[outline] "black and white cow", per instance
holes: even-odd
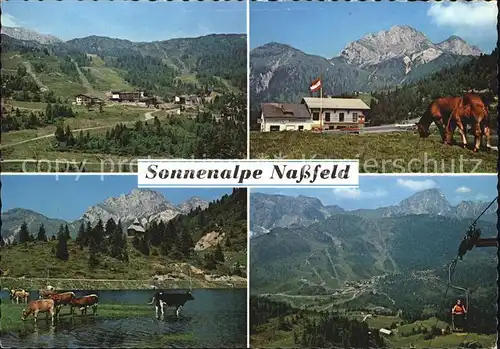
[[[162,316],[164,316],[164,306],[176,306],[176,315],[179,316],[180,310],[185,304],[186,302],[194,299],[190,291],[183,293],[167,293],[163,291],[157,291],[154,296],[152,300],[149,304],[155,303],[156,314],[157,318],[160,308]]]

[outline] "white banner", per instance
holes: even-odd
[[[354,188],[359,186],[359,164],[358,160],[270,160],[138,160],[138,187],[257,187],[347,187]]]

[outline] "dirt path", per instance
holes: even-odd
[[[94,96],[97,96],[96,92],[86,77],[82,72],[76,61],[75,62],[72,58],[73,65],[74,64],[77,71],[80,79],[82,83],[86,89],[88,94],[90,94]]]
[[[30,62],[28,61],[23,61],[23,63],[26,68],[27,73],[30,74],[38,86],[41,92],[45,92],[49,90],[46,85],[43,84],[38,78],[34,72]]]
[[[3,149],[15,146],[40,140],[54,137],[56,135],[53,133],[47,135],[41,136],[10,144],[0,145],[0,149]],[[115,124],[111,125],[99,126],[87,128],[77,129],[72,130],[73,133],[82,131],[87,131],[101,129],[110,128],[115,126],[119,124],[129,124],[137,122],[135,121],[130,121],[126,122],[119,122]],[[149,111],[144,114],[144,121],[152,120],[155,117],[152,115],[156,110],[154,111]],[[4,160],[3,162],[9,162]]]

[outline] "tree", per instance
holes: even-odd
[[[47,241],[47,238],[45,229],[43,224],[41,224],[39,228],[39,230],[37,236],[37,241],[41,241],[43,242]]]
[[[31,236],[28,230],[27,223],[25,222],[24,221],[20,228],[19,233],[19,241],[20,243],[27,242],[31,241]]]
[[[216,249],[214,253],[214,257],[215,261],[223,263],[225,260],[224,255],[221,248],[220,243],[218,243],[216,247]]]
[[[84,224],[81,222],[78,233],[76,237],[75,241],[82,250],[86,240],[86,233]]]
[[[89,237],[89,253],[90,251],[89,260],[89,268],[91,269],[97,267],[100,263],[99,264],[98,253],[98,247],[96,242],[94,236]]]
[[[67,240],[68,240],[63,227],[61,224],[61,228],[58,234],[58,244],[57,242],[55,257],[66,262],[69,258],[69,253],[67,244]]]
[[[72,239],[71,238],[68,226],[66,223],[64,230],[65,238],[68,240]]]

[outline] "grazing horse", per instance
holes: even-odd
[[[459,128],[464,146],[467,144],[463,122],[474,124],[474,133],[476,138],[475,151],[479,148],[483,132],[487,138],[487,145],[490,146],[489,119],[487,109],[479,96],[475,94],[468,94],[463,97],[444,97],[436,99],[431,103],[422,117],[417,124],[418,130],[421,138],[426,138],[430,135],[429,128],[433,121],[438,126],[443,143],[447,144],[451,144],[453,137],[453,132],[456,126]]]
[[[418,130],[421,138],[426,138],[430,135],[429,128],[433,121],[438,128],[440,132],[443,142],[445,142],[445,125],[448,125],[448,121],[450,116],[452,112],[461,102],[461,97],[443,97],[435,100],[430,104],[425,113],[416,125],[417,125]]]
[[[478,151],[481,145],[482,135],[486,135],[487,147],[491,147],[490,138],[490,133],[489,124],[490,120],[487,108],[481,98],[475,94],[468,94],[461,98],[461,101],[452,112],[449,119],[446,130],[446,143],[450,144],[455,127],[458,126],[462,139],[463,146],[467,147],[466,130],[463,123],[472,124],[475,138],[474,151]]]

